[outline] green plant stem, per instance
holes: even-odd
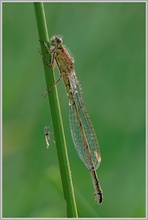
[[[66,201],[67,207],[67,216],[70,217],[78,217],[76,204],[73,186],[71,174],[70,167],[67,150],[66,143],[63,126],[60,108],[58,94],[56,87],[54,87],[48,95],[50,106],[52,118],[55,137],[57,149],[58,158],[61,176],[64,195]],[[49,46],[49,40],[47,28],[45,15],[43,3],[34,3],[37,22],[39,34],[39,39],[47,43],[48,47]],[[52,67],[50,68],[44,61],[44,69],[47,87],[47,89],[51,88],[55,80],[55,78]],[[50,54],[48,54],[45,48],[41,42],[41,49],[43,56],[46,60],[50,60]]]

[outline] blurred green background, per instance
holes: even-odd
[[[68,100],[62,80],[58,83],[58,88],[66,138],[79,217],[145,217],[145,89],[145,3],[44,3],[49,32],[50,36],[58,34],[63,36],[64,43],[71,52],[75,59],[75,69],[79,80],[82,86],[84,99],[99,140],[103,162],[97,172],[99,177],[104,194],[104,202],[100,207],[95,203],[93,187],[89,173],[79,158],[73,145],[69,129],[68,114]],[[40,46],[34,8],[33,3],[8,3],[3,3],[3,189],[3,217],[66,217],[66,209],[61,182],[57,157],[56,146],[50,141],[50,147],[47,151],[44,135],[43,128],[51,122],[48,100],[40,95],[46,90],[42,59],[37,50]],[[56,69],[56,78],[58,74]]]

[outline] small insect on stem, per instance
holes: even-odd
[[[49,127],[47,126],[44,127],[44,132],[45,138],[47,149],[48,149],[50,145],[49,146],[49,141],[52,141],[54,143],[56,142],[50,138],[52,137],[50,137],[52,133],[49,131]]]

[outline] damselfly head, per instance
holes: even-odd
[[[62,44],[63,42],[62,38],[58,36],[53,36],[51,39],[51,45],[53,46],[57,46]]]

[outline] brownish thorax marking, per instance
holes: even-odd
[[[62,46],[58,46],[60,47],[56,48],[55,53],[55,58],[58,65],[58,67],[60,71],[63,74],[61,75],[68,74],[73,68],[74,70],[74,62],[70,55],[66,50],[64,47],[65,46],[60,45]]]
[[[55,52],[55,58],[57,66],[61,75],[62,75],[68,94],[71,95],[70,93],[70,89],[69,76],[68,76],[70,72],[74,69],[74,61],[66,49],[63,45],[59,45],[61,46],[58,46],[58,48],[56,48],[54,52]]]

